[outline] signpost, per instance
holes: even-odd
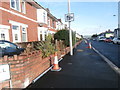
[[[69,28],[69,38],[70,42],[69,40],[70,44],[70,54],[72,57],[73,53],[72,42],[72,32],[70,28],[70,22],[73,21],[74,21],[74,13],[70,13],[70,0],[68,0],[68,14],[65,14],[65,21],[68,22]]]

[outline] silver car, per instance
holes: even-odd
[[[113,41],[114,44],[120,44],[120,38],[114,38]]]

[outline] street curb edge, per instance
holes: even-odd
[[[97,50],[93,47],[92,47],[94,51],[102,57],[104,61],[106,61],[108,64],[114,71],[120,75],[120,69],[107,58],[103,55]]]

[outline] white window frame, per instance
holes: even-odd
[[[27,35],[27,27],[22,27],[22,34],[25,33],[26,35],[26,41],[25,42],[29,41],[28,40]],[[25,28],[25,31],[23,31],[23,28]],[[21,37],[21,41],[23,42],[22,39]]]
[[[29,26],[26,24],[20,23],[15,21],[9,20],[9,22],[12,26],[13,25],[19,26],[19,32],[20,30],[21,25],[22,27],[27,28]],[[21,42],[21,34],[20,32],[20,37],[18,38],[20,38],[18,42]],[[12,33],[13,35],[13,32]]]
[[[5,34],[5,40],[8,40],[8,42],[10,38],[9,37],[9,32],[10,26],[5,25],[1,25],[0,23],[0,40],[1,38],[1,34]]]
[[[26,14],[26,5],[24,0],[21,2],[21,12],[25,14]],[[24,6],[24,11],[23,9]],[[22,7],[22,5],[23,5],[23,6]]]
[[[48,17],[48,27],[50,27],[50,17]]]
[[[43,22],[46,23],[46,14],[47,13],[43,12]]]
[[[0,35],[2,40],[5,40],[5,33],[1,33],[1,35]],[[4,37],[3,38],[3,36],[4,36]]]
[[[20,25],[18,25],[12,24],[12,35],[13,41],[14,43],[19,42],[21,42],[21,38],[20,31]],[[13,29],[13,26],[18,26],[18,30],[14,31],[16,29]],[[18,40],[15,40],[15,36],[17,33],[18,37]]]
[[[46,37],[45,39],[45,34],[47,37],[48,32],[48,28],[42,27],[38,27],[38,38],[39,42],[41,39],[40,35],[42,34],[42,41],[45,41]]]
[[[19,2],[19,10],[17,10],[16,4],[16,0],[13,0],[15,3],[15,8],[11,6],[13,5],[11,3],[12,0],[10,0],[10,8],[14,9],[15,10],[20,12],[21,10],[20,4],[20,0],[18,0]]]

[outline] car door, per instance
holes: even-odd
[[[120,44],[120,38],[117,39],[118,44]]]

